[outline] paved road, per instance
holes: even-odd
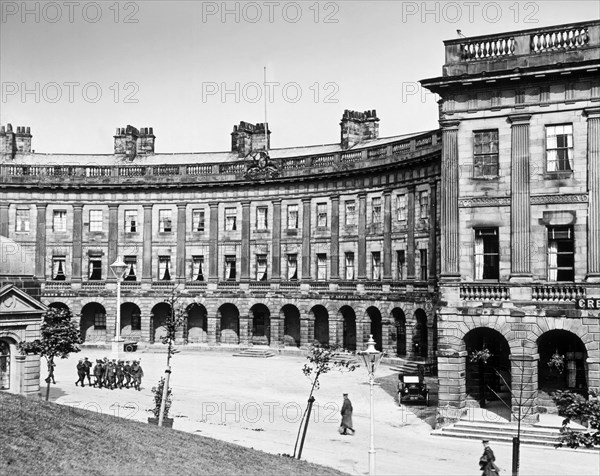
[[[232,357],[232,353],[183,351],[172,358],[173,417],[175,429],[220,439],[272,453],[292,453],[301,413],[304,409],[310,386],[301,371],[306,359],[300,356],[278,356],[266,359]],[[430,436],[430,426],[414,415],[419,408],[402,408],[381,387],[375,387],[375,438],[377,475],[474,475],[479,474],[477,463],[483,447],[479,441]],[[322,377],[321,387],[316,393],[315,412],[309,426],[303,453],[303,459],[337,468],[352,474],[368,474],[369,424],[369,387],[365,370],[360,368],[351,373],[332,372]],[[52,388],[51,399],[61,404],[74,406],[145,422],[150,414],[145,410],[152,405],[151,388],[165,371],[166,353],[139,352],[125,355],[140,357],[145,374],[141,392],[131,389],[113,390],[76,387],[76,364],[79,357],[88,356],[92,361],[109,354],[110,350],[86,349],[79,354],[58,362],[56,373],[57,385]],[[521,475],[597,476],[600,472],[600,458],[597,453],[523,446],[521,450]],[[348,392],[354,407],[355,436],[338,435],[342,394]],[[493,447],[503,476],[510,475],[511,446],[494,442]],[[378,377],[394,374],[389,367],[381,366],[377,373]]]

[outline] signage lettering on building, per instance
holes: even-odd
[[[581,309],[600,310],[600,299],[578,299],[577,302],[577,307]]]

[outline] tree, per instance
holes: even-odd
[[[302,370],[305,376],[311,380],[311,388],[306,409],[301,419],[295,444],[293,457],[295,458],[301,431],[304,423],[304,430],[298,453],[297,458],[300,459],[310,417],[312,406],[315,400],[313,396],[314,391],[319,389],[320,385],[320,377],[334,369],[341,371],[353,371],[359,366],[350,360],[342,358],[339,353],[341,346],[337,345],[327,345],[315,344],[311,346],[308,356],[309,363],[305,364]]]
[[[590,398],[588,399],[577,393],[569,391],[563,391],[557,390],[552,396],[553,400],[557,406],[559,415],[565,417],[562,424],[560,441],[556,447],[566,446],[572,448],[584,447],[591,448],[600,446],[600,400],[597,393],[590,391]],[[588,426],[587,431],[575,430],[568,426],[572,420]]]
[[[59,357],[62,359],[68,358],[69,354],[80,352],[81,336],[78,326],[72,319],[72,312],[67,308],[54,308],[50,307],[44,316],[40,331],[42,337],[33,341],[23,341],[19,343],[18,349],[21,354],[31,354],[38,355],[45,358],[47,363],[48,375],[45,380],[47,384],[46,395],[46,402],[49,398],[50,388],[51,383],[55,383],[54,378],[55,358]]]

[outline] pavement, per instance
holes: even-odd
[[[310,381],[301,373],[307,358],[300,356],[278,355],[268,359],[233,357],[234,349],[230,352],[194,351],[185,350],[173,356],[171,380],[173,403],[170,416],[174,417],[174,429],[230,442],[275,454],[292,454],[301,416],[305,408],[310,389]],[[374,442],[376,453],[376,470],[378,475],[480,475],[478,463],[483,448],[478,440],[465,440],[431,435],[432,426],[424,421],[422,407],[406,407],[398,405],[389,389],[376,385],[374,389],[375,412],[374,421]],[[366,370],[359,368],[352,372],[332,371],[322,376],[320,388],[314,394],[316,399],[302,454],[303,459],[356,475],[369,474],[370,393]],[[145,422],[150,414],[146,411],[152,404],[151,388],[165,372],[167,354],[157,345],[153,350],[123,354],[125,359],[140,358],[144,373],[141,392],[131,389],[111,390],[75,386],[77,360],[87,355],[94,363],[96,358],[110,357],[110,349],[87,348],[65,360],[58,360],[55,372],[57,384],[52,386],[50,399],[61,404]],[[522,445],[520,475],[597,476],[600,472],[600,456],[598,452]],[[342,393],[348,393],[354,408],[355,436],[338,435]],[[493,442],[492,447],[503,476],[511,473],[512,445]],[[386,376],[395,379],[396,371],[382,364],[377,372],[378,380]]]

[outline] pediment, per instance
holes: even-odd
[[[7,316],[30,315],[37,317],[46,312],[48,308],[46,306],[15,286],[11,285],[6,285],[0,289],[0,318],[6,318]]]

